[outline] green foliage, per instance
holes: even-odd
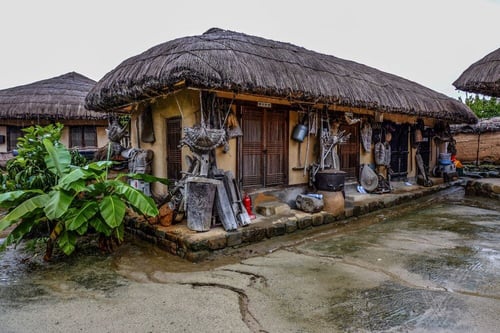
[[[81,155],[77,149],[72,149],[70,150],[71,158],[71,162],[73,165],[80,166],[85,166],[88,162],[86,158],[82,155]]]
[[[46,191],[57,182],[57,174],[51,171],[58,170],[58,166],[50,166],[46,165],[47,147],[47,142],[55,154],[64,154],[59,160],[67,166],[68,168],[69,164],[81,166],[86,164],[85,158],[77,152],[69,153],[66,149],[60,142],[61,132],[64,126],[58,123],[43,127],[38,125],[23,129],[24,135],[18,139],[17,146],[18,155],[14,158],[8,161],[6,167],[6,173],[0,178],[1,184],[0,191],[11,191],[17,189],[38,189]],[[59,162],[53,159],[49,159],[53,163]]]
[[[74,251],[78,237],[91,233],[96,233],[102,237],[112,238],[118,242],[123,241],[124,231],[124,218],[128,206],[143,215],[155,216],[159,213],[154,200],[122,181],[129,176],[139,179],[168,183],[167,179],[161,179],[148,175],[137,174],[131,175],[120,174],[114,179],[108,179],[108,169],[113,163],[109,161],[94,162],[82,167],[72,165],[69,150],[58,142],[45,137],[41,142],[43,149],[37,144],[29,151],[37,155],[38,161],[43,161],[44,173],[52,175],[54,182],[41,189],[37,187],[27,187],[0,194],[0,206],[10,210],[0,221],[0,231],[17,224],[0,247],[4,249],[9,245],[20,241],[36,226],[41,223],[47,223],[51,228],[47,249],[46,258],[48,259],[52,252],[52,244],[57,244],[64,253],[68,255]],[[22,186],[33,185],[29,182],[24,182]],[[25,138],[24,145],[29,140]]]
[[[500,102],[494,97],[488,98],[484,97],[480,98],[478,94],[474,96],[467,96],[465,100],[465,104],[470,107],[472,111],[476,114],[477,117],[482,118],[488,118],[500,116]]]

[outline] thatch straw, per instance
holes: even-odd
[[[284,98],[296,101],[365,108],[378,111],[436,118],[460,123],[464,122],[475,123],[477,119],[470,109],[462,103],[409,80],[354,62],[318,53],[290,44],[220,29],[211,29],[202,35],[176,39],[156,46],[123,62],[99,81],[86,98],[86,104],[89,109],[109,111],[175,90],[175,84],[184,80],[187,86],[203,89],[212,89]]]
[[[462,133],[475,133],[496,132],[500,132],[500,117],[495,117],[487,119],[480,119],[478,123],[473,125],[469,124],[458,124],[449,126],[453,134]]]
[[[0,90],[0,119],[23,119],[30,120],[35,119],[52,120],[50,121],[75,119],[84,120],[100,120],[107,119],[109,115],[105,113],[87,110],[84,103],[85,97],[96,82],[82,75],[75,72],[71,72],[60,76],[24,85],[2,90]]]
[[[468,67],[453,84],[459,90],[495,97],[500,97],[500,48],[499,48]]]

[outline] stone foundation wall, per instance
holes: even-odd
[[[489,182],[488,179],[483,180],[469,180],[466,185],[465,190],[467,195],[472,195],[483,196],[492,198],[496,199],[500,199],[500,184],[496,183]]]
[[[500,132],[488,132],[480,134],[479,151],[479,161],[489,163],[500,164]],[[463,162],[475,162],[478,154],[478,134],[456,134],[454,137],[456,141],[457,155],[457,159]]]

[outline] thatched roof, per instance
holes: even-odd
[[[478,61],[469,66],[453,84],[459,90],[495,97],[500,97],[500,47],[498,49],[490,53]]]
[[[459,124],[450,126],[451,131],[453,134],[460,133],[475,133],[496,132],[500,132],[500,117],[495,117],[487,119],[480,119],[477,124]]]
[[[157,96],[163,95],[176,89],[175,83],[184,82],[189,87],[220,90],[284,98],[297,102],[309,102],[365,108],[385,112],[405,114],[422,117],[430,117],[460,123],[475,123],[477,119],[470,109],[460,102],[409,80],[354,62],[315,52],[290,44],[220,29],[211,29],[202,35],[176,39],[156,46],[123,62],[99,81],[86,98],[87,107],[94,110],[113,110]]]
[[[0,119],[35,119],[58,120],[78,119],[83,120],[94,120],[107,119],[109,115],[105,113],[86,110],[84,102],[85,97],[96,82],[89,78],[75,72],[71,72],[60,76],[24,85],[2,90],[0,90]]]

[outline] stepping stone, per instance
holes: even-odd
[[[276,201],[271,201],[267,202],[263,202],[257,205],[256,210],[257,213],[264,216],[271,216],[290,213],[290,207],[285,203],[280,202]]]

